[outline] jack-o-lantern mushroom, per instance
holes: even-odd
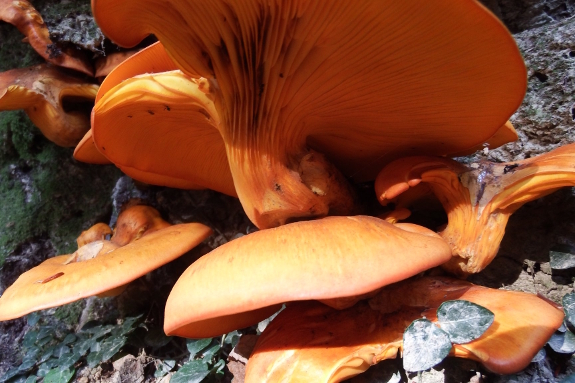
[[[484,334],[469,343],[452,345],[451,355],[475,360],[480,362],[491,371],[502,374],[510,374],[525,368],[563,321],[563,311],[535,295],[526,293],[491,289],[454,279],[426,277],[402,282],[383,288],[375,297],[344,310],[336,310],[317,302],[295,302],[282,311],[266,328],[258,340],[247,365],[245,383],[301,382],[334,383],[355,376],[382,360],[396,358],[399,351],[403,351],[403,332],[412,321],[424,317],[432,321],[437,321],[436,310],[445,301],[457,299],[466,300],[487,308],[494,314],[494,321]]]
[[[82,232],[78,237],[76,241],[79,248],[89,243],[97,241],[101,241],[105,240],[107,235],[112,235],[113,233],[112,229],[108,225],[104,223],[97,223],[88,229]]]
[[[17,318],[34,311],[58,306],[95,295],[102,296],[116,295],[122,292],[128,283],[179,257],[200,243],[212,233],[211,229],[204,225],[197,223],[178,224],[173,226],[162,220],[154,209],[146,206],[133,206],[123,212],[118,219],[118,226],[110,241],[100,240],[86,243],[73,254],[53,257],[21,275],[14,284],[7,288],[0,298],[0,320],[7,320]],[[100,234],[102,227],[98,225],[93,231]]]
[[[84,80],[66,73],[51,65],[42,64],[29,68],[15,69],[0,73],[0,111],[7,110],[23,109],[32,121],[41,131],[46,138],[60,146],[68,147],[75,146],[90,128],[89,114],[99,87]]]
[[[413,187],[420,187],[422,183],[426,184],[440,201],[447,213],[448,221],[447,226],[439,233],[452,247],[454,258],[442,266],[452,273],[462,276],[483,270],[495,257],[504,234],[506,225],[511,214],[526,203],[551,193],[562,187],[575,186],[575,143],[558,148],[545,154],[520,161],[505,163],[482,162],[469,167],[452,160],[444,158],[423,156],[403,158],[388,164],[377,177],[375,187],[379,201],[384,204],[394,200],[399,208],[409,208],[409,203],[402,203],[402,193]]]
[[[450,258],[449,246],[436,234],[420,226],[409,224],[394,225],[374,217],[356,216],[352,217],[328,217],[311,221],[298,222],[250,234],[222,245],[190,265],[176,283],[166,303],[164,329],[166,334],[192,338],[212,337],[257,323],[275,312],[286,302],[315,299],[337,308],[350,307],[359,300],[372,295],[381,287],[404,279],[441,264]]]
[[[11,24],[18,28],[21,33],[26,36],[25,39],[39,55],[43,57],[46,61],[65,68],[72,69],[91,76],[93,75],[93,70],[87,59],[78,51],[72,49],[64,50],[51,40],[49,31],[40,14],[27,0],[0,0],[0,20]]]
[[[499,21],[475,0],[422,2],[417,0],[303,1],[252,0],[247,1],[177,1],[169,2],[92,0],[94,16],[103,33],[120,46],[134,46],[150,33],[155,34],[184,74],[140,77],[119,85],[105,94],[94,108],[93,135],[98,150],[114,163],[133,158],[133,167],[147,171],[151,156],[181,167],[202,169],[211,163],[216,145],[224,148],[238,196],[249,218],[260,228],[275,227],[292,220],[335,214],[348,214],[355,209],[353,193],[345,177],[358,181],[374,179],[381,166],[396,158],[417,153],[447,155],[471,149],[492,137],[520,104],[526,87],[526,73],[522,58],[510,34]],[[172,115],[175,108],[206,112],[198,133],[182,111],[179,124]],[[180,161],[190,152],[197,152],[198,162]],[[161,140],[150,138],[151,130],[161,133]],[[219,133],[207,138],[210,128]],[[208,144],[208,138],[219,142]]]

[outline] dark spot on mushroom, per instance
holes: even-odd
[[[131,115],[126,116],[129,118],[130,118],[134,117]]]
[[[281,192],[282,191],[281,186],[281,185],[276,183],[274,186],[275,191]]]
[[[36,112],[37,111],[37,107],[35,106],[34,105],[33,110]]]
[[[285,77],[284,76],[283,73],[280,73],[279,76],[281,78]]]
[[[64,275],[64,273],[63,272],[59,272],[49,277],[42,280],[37,281],[36,283],[41,283],[43,284],[51,281],[60,277]]]
[[[166,111],[171,111],[171,110],[170,106],[166,105],[164,107]]]
[[[106,150],[105,147],[101,147],[103,148],[101,149],[105,151]]]
[[[546,82],[548,80],[548,76],[545,74],[539,71],[535,71],[537,72],[534,72],[533,76],[536,78],[541,82]]]
[[[519,166],[518,164],[513,164],[511,165],[506,165],[504,168],[504,174],[506,174]]]
[[[213,64],[211,58],[207,52],[203,51],[201,53],[202,57],[206,60],[206,65],[213,74]]]
[[[156,113],[152,112],[154,111],[148,110],[148,112],[150,115],[154,115]]]
[[[211,119],[211,117],[209,113],[203,108],[201,108],[197,111],[202,114],[209,120]]]

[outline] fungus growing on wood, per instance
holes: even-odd
[[[359,300],[372,295],[383,286],[399,281],[447,261],[451,257],[449,247],[438,235],[422,227],[410,224],[393,225],[374,217],[357,216],[353,217],[329,217],[311,221],[298,222],[250,234],[222,245],[193,263],[177,281],[167,301],[164,328],[166,334],[194,338],[211,337],[254,324],[276,312],[282,303],[300,300],[316,299],[337,308],[349,307]]]
[[[526,72],[519,52],[512,38],[500,22],[475,0],[456,1],[441,0],[423,4],[418,0],[395,1],[363,0],[350,3],[338,1],[218,1],[207,3],[196,1],[172,1],[169,7],[157,2],[92,0],[94,16],[104,33],[120,46],[132,47],[150,33],[156,35],[180,69],[193,80],[204,78],[202,88],[210,102],[195,96],[196,108],[214,109],[218,114],[208,113],[213,126],[204,121],[197,133],[193,124],[186,125],[169,120],[176,127],[162,129],[164,140],[170,142],[169,152],[185,153],[195,139],[204,140],[209,128],[217,131],[225,151],[238,195],[249,218],[260,228],[273,227],[297,219],[335,214],[347,214],[354,209],[353,193],[345,177],[358,181],[373,179],[383,165],[396,158],[417,153],[447,155],[464,151],[489,140],[521,103],[526,85]],[[183,76],[179,80],[163,78],[155,98],[147,97],[150,88],[127,82],[118,86],[96,105],[93,119],[94,138],[99,149],[114,163],[122,163],[127,158],[146,157],[148,148],[129,144],[136,139],[142,143],[152,126],[158,128],[169,114],[164,98],[183,104],[185,95],[177,92]],[[210,158],[215,144],[194,148]],[[112,94],[129,92],[134,95],[127,104]],[[170,165],[195,169],[194,163],[172,161]],[[134,160],[133,167],[152,166],[144,160]],[[156,76],[150,76],[140,83],[154,83]],[[120,130],[132,130],[128,135],[116,136]],[[119,149],[109,153],[111,143]]]
[[[211,234],[211,230],[204,225],[197,223],[189,223],[169,226],[149,233],[121,247],[111,241],[98,241],[89,243],[81,247],[73,254],[53,257],[21,275],[12,286],[8,287],[0,298],[0,320],[7,320],[17,318],[34,311],[58,306],[91,296],[104,294],[110,291],[117,293],[128,283],[179,257],[197,245]]]
[[[481,305],[494,313],[494,322],[481,337],[469,343],[454,345],[451,354],[457,357],[469,358],[480,362],[491,371],[502,374],[514,373],[526,367],[556,329],[562,324],[563,311],[535,295],[519,292],[491,289],[454,279],[428,277],[398,283],[384,288],[372,300],[360,302],[351,308],[339,311],[316,302],[293,302],[272,321],[261,335],[247,364],[246,382],[338,382],[358,374],[382,360],[395,358],[402,347],[403,332],[411,322],[424,316],[431,321],[437,321],[435,312],[441,303],[448,300],[461,299]]]
[[[91,76],[93,75],[93,70],[86,58],[81,55],[78,50],[70,49],[64,51],[50,39],[50,35],[47,27],[38,11],[26,0],[0,0],[0,21],[4,21],[17,27],[20,32],[27,37],[24,39],[30,44],[35,51],[47,61],[59,66],[75,70]]]
[[[42,132],[44,136],[57,145],[66,147],[75,146],[84,135],[90,127],[89,112],[93,104],[98,89],[98,85],[87,83],[81,79],[65,73],[53,66],[43,64],[34,67],[15,69],[0,73],[0,110],[8,110],[23,109],[32,121]]]
[[[402,158],[389,164],[378,175],[375,186],[379,201],[384,204],[397,198],[399,207],[409,207],[401,201],[401,193],[424,182],[428,185],[442,204],[448,216],[448,225],[439,233],[451,246],[454,258],[442,266],[451,272],[462,276],[483,270],[497,254],[510,215],[525,203],[549,194],[562,187],[575,186],[575,143],[554,150],[548,153],[521,161],[502,163],[483,162],[469,167],[449,159],[423,156]]]

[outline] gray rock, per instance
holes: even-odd
[[[575,15],[575,1],[571,0],[480,0],[485,5],[501,19],[513,33],[515,33],[553,23]]]

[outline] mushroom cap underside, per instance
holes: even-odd
[[[326,155],[343,173],[357,181],[373,179],[384,164],[397,157],[416,153],[447,155],[475,147],[492,137],[520,104],[526,88],[526,71],[517,47],[503,25],[480,4],[471,0],[454,3],[446,0],[423,4],[416,0],[399,2],[364,0],[351,4],[334,1],[289,1],[216,2],[208,4],[192,1],[175,1],[169,8],[154,2],[113,2],[106,0],[94,0],[92,4],[95,16],[104,33],[121,45],[133,45],[150,33],[156,34],[175,63],[188,75],[205,77],[215,85],[214,96],[219,117],[225,122],[220,129],[224,142],[237,148],[258,141],[258,151],[254,156],[277,155],[278,148],[288,151],[306,145]]]

